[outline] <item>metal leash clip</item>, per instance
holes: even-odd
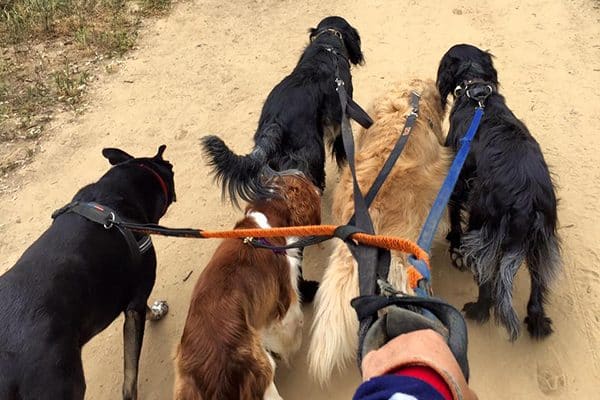
[[[387,297],[401,297],[406,295],[406,294],[397,290],[386,280],[379,278],[377,281],[381,295],[383,295]]]
[[[493,89],[491,85],[486,85],[482,87],[486,90],[485,91],[477,90],[477,92],[481,92],[481,93],[480,93],[472,94],[472,88],[467,89],[466,92],[466,96],[471,99],[477,101],[480,108],[484,108],[484,101],[493,93]],[[474,89],[479,89],[479,87],[475,87]]]
[[[339,91],[339,88],[346,85],[345,84],[344,81],[340,78],[335,78],[335,82],[337,86],[336,88],[336,92]]]
[[[108,230],[109,229],[110,229],[113,227],[116,220],[116,216],[114,212],[111,211],[105,222],[103,223],[103,227]]]

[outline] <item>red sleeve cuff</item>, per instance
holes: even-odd
[[[453,400],[451,392],[448,386],[442,377],[434,370],[425,366],[411,366],[407,367],[404,367],[397,370],[393,371],[393,375],[412,377],[420,380],[428,384],[441,394],[445,400]]]

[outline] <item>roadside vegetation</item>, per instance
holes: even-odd
[[[0,0],[0,178],[7,175],[9,171],[25,163],[37,150],[46,125],[57,111],[68,110],[78,113],[84,109],[86,89],[99,73],[114,73],[118,68],[118,59],[135,46],[140,24],[146,18],[166,13],[171,7],[172,0]]]

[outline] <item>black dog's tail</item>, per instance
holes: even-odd
[[[234,153],[230,150],[223,140],[216,136],[207,136],[202,138],[202,144],[204,155],[209,159],[208,164],[212,167],[216,179],[222,186],[223,197],[227,192],[234,205],[238,206],[238,199],[250,202],[260,197],[272,196],[271,189],[264,183],[276,173],[267,166],[268,159],[277,152],[281,142],[281,130],[278,125],[273,124],[262,131],[257,139],[254,150],[249,154],[241,156]]]
[[[560,249],[560,243],[555,229],[541,212],[536,212],[534,220],[526,218],[518,219],[526,222],[529,226],[515,227],[515,220],[511,221],[508,215],[503,217],[498,226],[492,227],[490,223],[484,224],[480,230],[470,232],[463,236],[461,248],[480,285],[487,283],[491,283],[494,308],[496,320],[505,326],[510,336],[510,340],[514,341],[520,333],[520,324],[512,303],[513,282],[520,266],[526,259],[532,277],[538,281],[540,286],[544,292],[557,274],[561,266]],[[517,240],[508,232],[521,231],[527,234]]]
[[[493,227],[488,223],[483,225],[481,229],[469,232],[462,237],[461,250],[478,281],[478,285],[491,284],[495,316],[496,320],[504,325],[509,333],[511,342],[518,337],[520,328],[518,318],[512,304],[512,291],[514,279],[519,268],[526,256],[526,248],[524,243],[520,243],[515,246],[506,246],[505,239],[508,233],[510,216],[504,216],[500,221],[499,226]]]

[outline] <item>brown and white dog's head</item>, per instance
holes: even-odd
[[[319,225],[321,221],[321,192],[305,175],[298,171],[284,172],[277,176],[270,179],[269,184],[274,192],[274,198],[269,200],[270,207],[286,208],[279,215],[288,215],[288,220],[283,222],[281,226],[290,226]]]

